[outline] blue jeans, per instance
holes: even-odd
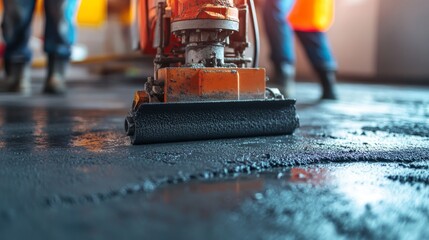
[[[3,0],[4,6],[4,13],[2,25],[3,34],[6,45],[6,50],[4,58],[6,62],[18,62],[25,63],[31,60],[32,54],[28,44],[31,34],[31,23],[35,7],[36,0]],[[69,59],[71,54],[71,46],[75,40],[75,30],[74,21],[75,13],[79,0],[44,0],[45,20],[44,45],[44,50],[48,55],[63,59]]]
[[[294,40],[294,32],[305,49],[306,54],[310,61],[313,67],[317,71],[335,71],[337,67],[335,59],[330,48],[326,34],[322,32],[313,31],[315,32],[294,31],[287,20],[287,16],[294,6],[295,0],[266,0],[264,7],[263,14],[265,26],[271,48],[271,59],[274,64],[278,64],[280,65],[285,63],[293,65],[295,64]]]

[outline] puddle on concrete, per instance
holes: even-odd
[[[40,108],[25,108],[3,107],[0,113],[0,148],[6,148],[12,151],[25,151],[46,150],[53,147],[58,148],[79,147],[91,152],[100,152],[118,144],[117,141],[121,141],[124,136],[122,131],[123,111],[117,110],[82,110],[64,109],[56,108],[52,109]]]
[[[325,164],[303,167],[289,168],[273,170],[247,175],[239,175],[235,178],[212,181],[193,181],[183,184],[165,186],[148,195],[148,200],[153,203],[161,204],[166,207],[175,209],[187,214],[194,214],[205,217],[217,214],[219,210],[235,210],[246,201],[255,202],[261,201],[270,196],[266,192],[274,191],[291,195],[308,193],[309,198],[316,197],[310,192],[322,192],[319,198],[325,198],[330,195],[339,197],[338,201],[346,202],[351,211],[362,210],[370,206],[382,206],[386,211],[392,207],[416,207],[416,199],[420,199],[419,195],[428,196],[429,192],[428,184],[422,181],[418,182],[414,181],[409,176],[410,181],[397,181],[391,176],[414,175],[420,179],[429,179],[429,171],[421,166],[423,164],[425,168],[429,163],[425,162],[419,165],[422,169],[416,172],[412,165],[393,163],[361,163]],[[300,203],[280,202],[281,204],[294,205],[300,205]],[[315,198],[309,200],[316,204],[319,200]]]

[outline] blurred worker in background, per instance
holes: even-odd
[[[320,15],[333,14],[333,0],[312,0],[308,1],[304,0],[265,0],[263,13],[265,26],[271,48],[271,59],[274,65],[275,71],[275,76],[272,80],[273,86],[279,87],[282,93],[289,97],[294,96],[295,66],[294,37],[294,32],[304,48],[313,68],[318,76],[322,86],[322,99],[337,99],[337,94],[335,88],[337,65],[329,45],[325,32],[332,21],[332,16],[322,16]],[[305,11],[322,11],[315,17],[319,19],[311,19],[315,13]],[[319,5],[326,1],[327,5]],[[294,16],[288,16],[291,12]],[[319,6],[314,6],[317,2]],[[296,25],[293,24],[295,20]]]
[[[31,34],[31,24],[34,11],[36,4],[36,0],[3,0],[4,7],[2,27],[4,39],[6,47],[4,59],[6,78],[6,91],[12,92],[31,93],[30,72],[30,63],[32,54],[28,44]],[[44,0],[45,23],[44,42],[44,50],[48,57],[47,74],[44,86],[43,92],[49,94],[62,94],[66,92],[65,75],[65,71],[71,55],[71,46],[75,39],[75,13],[80,0]]]

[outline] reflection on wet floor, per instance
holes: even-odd
[[[362,207],[368,204],[374,204],[383,201],[389,201],[396,196],[394,196],[392,189],[383,186],[390,181],[385,177],[387,176],[386,172],[389,167],[381,166],[378,164],[370,165],[372,164],[354,164],[349,166],[343,166],[340,170],[332,171],[332,176],[336,184],[338,191],[354,202],[358,206]]]
[[[120,125],[109,126],[107,123],[116,117],[122,119],[122,117],[118,111],[106,110],[107,111],[72,110],[49,108],[24,108],[4,107],[0,109],[0,148],[6,148],[9,150],[28,152],[40,150],[46,150],[51,147],[63,148],[72,147],[82,147],[87,150],[93,152],[99,152],[108,147],[113,142],[121,137]]]
[[[263,192],[274,186],[278,186],[282,187],[286,184],[304,184],[315,187],[320,186],[324,186],[331,181],[331,172],[324,168],[316,167],[311,167],[307,168],[293,168],[269,171],[247,175],[242,175],[236,178],[224,179],[221,181],[205,181],[193,182],[173,186],[169,186],[160,189],[150,196],[150,201],[160,203],[177,208],[184,212],[191,213],[196,213],[205,218],[218,213],[219,209],[228,210],[233,210],[242,204],[243,201],[250,199],[258,199],[263,197]]]
[[[33,114],[32,115],[34,123],[35,124],[33,134],[35,146],[35,149],[38,150],[46,149],[49,145],[49,137],[47,133],[46,134],[46,130],[48,123],[48,111],[45,109],[41,109],[39,110],[32,110]]]
[[[195,214],[205,217],[209,217],[218,213],[219,209],[228,210],[232,210],[237,207],[246,199],[254,195],[255,193],[263,190],[265,186],[264,179],[262,178],[248,178],[218,182],[210,182],[192,183],[175,187],[168,187],[161,189],[150,196],[150,201],[160,203],[175,208],[177,208],[186,213]]]
[[[112,143],[117,141],[114,139],[121,138],[120,133],[116,132],[108,131],[102,131],[100,132],[91,132],[83,133],[80,135],[74,136],[72,140],[71,138],[70,146],[73,147],[82,147],[88,151],[97,153],[107,149],[111,146],[112,146]]]
[[[3,136],[4,134],[4,120],[3,116],[5,115],[4,112],[4,110],[0,108],[0,136]],[[5,139],[0,138],[0,149],[4,148],[6,144],[4,140]]]
[[[422,196],[416,196],[414,185],[401,184],[393,180],[389,176],[397,174],[408,174],[398,163],[359,163],[333,164],[323,164],[299,168],[290,168],[268,171],[246,175],[241,175],[236,178],[213,181],[199,181],[163,187],[149,196],[149,200],[186,213],[192,213],[204,217],[215,215],[219,209],[236,210],[246,201],[257,202],[267,197],[267,191],[276,191],[291,195],[297,194],[303,189],[308,193],[321,190],[325,192],[321,198],[331,195],[336,196],[355,212],[365,209],[369,206],[382,206],[381,209],[387,210],[405,205],[414,207],[419,206],[415,200]],[[419,184],[420,195],[429,194],[429,184]],[[429,171],[422,171],[419,173],[428,180]],[[299,205],[299,203],[283,202],[288,205]],[[408,173],[417,174],[409,169]],[[308,197],[313,198],[313,194]]]

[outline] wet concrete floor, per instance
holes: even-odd
[[[301,120],[301,128],[292,136],[284,136],[131,146],[123,133],[123,119],[131,103],[133,91],[141,86],[124,84],[117,80],[71,82],[71,90],[66,97],[46,97],[37,93],[41,87],[40,83],[34,85],[35,95],[21,98],[11,94],[0,94],[0,239],[112,239],[119,238],[136,239],[259,239],[312,238],[323,239],[342,238],[429,239],[429,87],[419,87],[346,84],[340,85],[341,101],[318,102],[319,89],[316,84],[306,83],[298,84],[298,110]]]

